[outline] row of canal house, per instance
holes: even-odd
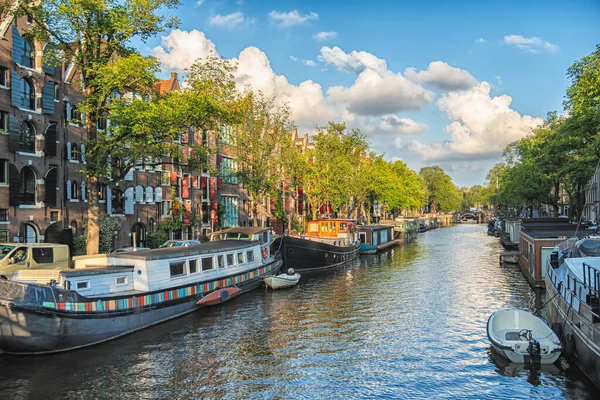
[[[54,66],[44,64],[45,44],[26,40],[24,34],[34,23],[29,17],[13,18],[7,15],[0,25],[0,153],[0,242],[58,242],[71,235],[83,234],[87,208],[87,197],[84,170],[86,161],[85,141],[87,137],[84,113],[77,111],[82,98],[79,74],[72,65]],[[120,218],[122,228],[114,237],[115,246],[130,246],[135,236],[138,246],[145,246],[147,234],[159,228],[161,221],[171,218],[171,207],[174,200],[181,201],[186,211],[185,230],[170,233],[172,238],[190,239],[196,238],[222,226],[269,225],[272,208],[267,201],[261,208],[260,220],[254,221],[250,215],[251,199],[232,173],[236,167],[228,141],[232,128],[222,127],[220,132],[199,132],[192,130],[182,135],[180,142],[184,155],[193,143],[203,143],[219,150],[210,156],[210,165],[219,172],[214,177],[206,170],[186,174],[166,161],[162,166],[153,166],[141,159],[120,183],[112,187],[103,187],[100,192],[101,212]],[[172,72],[170,79],[156,83],[156,92],[161,93],[179,89],[177,74]],[[286,203],[286,209],[291,213],[299,207],[297,192]],[[100,118],[97,129],[107,129],[110,125],[110,118]],[[298,146],[306,146],[309,138],[299,139],[295,133]],[[192,224],[194,214],[198,223]]]

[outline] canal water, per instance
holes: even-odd
[[[544,297],[531,290],[516,266],[500,266],[498,262],[501,249],[497,238],[487,237],[485,225],[460,225],[420,234],[415,242],[377,255],[363,257],[352,265],[324,276],[304,277],[296,288],[278,291],[256,290],[215,308],[204,310],[99,346],[58,355],[20,357],[0,355],[0,397],[14,399],[155,399],[221,398],[314,399],[394,398],[505,399],[600,399],[600,393],[566,358],[537,372],[507,362],[491,351],[486,335],[486,322],[491,313],[501,308],[518,307],[532,310],[543,305]]]

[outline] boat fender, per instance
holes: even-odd
[[[226,290],[221,290],[220,294],[219,292],[219,297],[222,302],[225,302],[229,297],[229,292]]]
[[[267,247],[263,247],[261,251],[262,257],[264,259],[266,259],[268,256],[268,251]]]

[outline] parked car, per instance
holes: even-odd
[[[169,240],[159,246],[159,248],[172,247],[188,247],[192,245],[201,244],[201,242],[197,240]]]
[[[135,247],[137,248],[131,247],[121,247],[123,248],[119,248],[113,251],[113,253],[129,252],[134,251],[150,250],[150,248],[142,247]]]
[[[0,246],[0,279],[9,279],[15,271],[22,269],[64,269],[69,268],[69,247],[63,244],[43,243],[2,243]]]

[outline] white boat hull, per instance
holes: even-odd
[[[528,363],[553,364],[560,356],[562,349],[559,338],[545,322],[526,310],[512,310],[500,310],[490,316],[487,326],[487,334],[494,350],[512,362],[517,363]],[[535,354],[531,352],[531,338],[539,343],[539,353]]]
[[[264,279],[266,286],[272,289],[278,289],[291,287],[297,284],[300,278],[300,274],[297,273],[292,275],[286,274],[282,274],[275,276],[270,276]]]

